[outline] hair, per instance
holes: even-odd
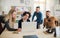
[[[14,9],[10,9],[9,14],[8,12],[9,16],[11,13],[12,15],[15,10],[16,9]]]
[[[8,14],[6,15],[5,16],[4,18],[6,22],[7,21],[9,20],[9,15]]]
[[[38,8],[40,8],[40,6],[35,7]]]
[[[51,12],[49,10],[45,12]]]
[[[24,17],[26,14],[29,14],[29,19],[31,16],[30,12],[25,11],[23,14]]]

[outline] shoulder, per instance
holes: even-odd
[[[52,16],[51,19],[56,19],[56,17]]]
[[[29,18],[27,21],[30,22]]]
[[[36,14],[36,11],[33,13]]]
[[[23,22],[23,19],[20,19],[19,22]]]
[[[57,20],[59,20],[55,17],[53,16],[49,19]]]
[[[42,12],[38,12],[41,14],[42,14]]]

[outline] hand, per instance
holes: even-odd
[[[18,28],[18,32],[21,32],[21,28]]]

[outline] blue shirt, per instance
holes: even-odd
[[[38,22],[42,22],[43,20],[43,16],[41,12],[36,13],[38,12],[34,12],[32,19],[33,22],[35,15],[37,17],[36,21]]]

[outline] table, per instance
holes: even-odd
[[[34,32],[35,33],[31,32],[25,33],[26,32],[21,32],[18,34],[13,34],[13,31],[4,31],[0,36],[0,38],[23,38],[24,35],[37,35],[38,37],[39,38],[54,38],[53,35],[54,34],[45,34],[43,33],[43,29],[39,29]]]

